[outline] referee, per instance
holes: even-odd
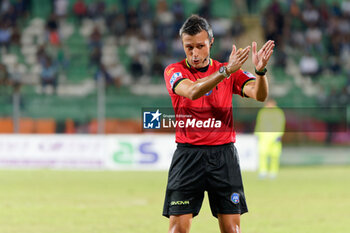
[[[232,95],[236,94],[264,102],[268,95],[268,84],[266,76],[266,66],[273,52],[274,41],[267,41],[258,52],[256,42],[252,42],[252,47],[248,46],[243,49],[238,49],[233,45],[228,63],[221,63],[210,58],[210,49],[214,41],[212,29],[205,19],[196,15],[191,15],[182,26],[179,33],[183,43],[186,59],[168,66],[163,73],[167,89],[171,98],[177,121],[184,120],[183,116],[190,117],[190,125],[177,125],[176,132],[177,149],[174,153],[169,173],[164,205],[163,215],[170,218],[169,233],[188,233],[190,229],[192,218],[199,214],[205,191],[207,191],[212,213],[218,220],[221,233],[240,233],[240,215],[248,211],[245,198],[240,169],[239,160],[235,146],[235,132],[233,128],[232,101]],[[240,68],[248,58],[251,47],[252,49],[252,58],[256,76]],[[207,128],[202,122],[215,121],[215,125],[208,123]]]

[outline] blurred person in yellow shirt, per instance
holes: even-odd
[[[258,137],[259,164],[259,178],[265,178],[268,176],[271,178],[275,178],[279,170],[280,157],[282,150],[282,144],[281,140],[284,133],[286,120],[285,115],[282,109],[278,107],[275,100],[270,98],[262,109],[260,109],[257,116],[255,129],[255,133]]]

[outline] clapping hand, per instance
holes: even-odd
[[[230,74],[234,73],[236,71],[241,68],[241,67],[248,58],[249,56],[250,46],[245,47],[247,48],[237,50],[235,45],[233,45],[232,48],[232,52],[231,52],[227,66],[227,72]]]
[[[252,58],[253,64],[254,64],[257,71],[263,71],[267,64],[273,52],[273,48],[275,47],[274,41],[270,40],[266,42],[261,49],[257,52],[257,43],[254,41],[252,44]]]

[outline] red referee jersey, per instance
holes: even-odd
[[[171,98],[177,122],[184,120],[182,127],[176,126],[176,143],[187,143],[195,145],[218,145],[235,142],[235,132],[233,126],[232,103],[232,94],[238,94],[245,98],[244,91],[244,86],[249,82],[256,79],[252,74],[241,69],[232,74],[229,78],[222,81],[212,90],[203,96],[195,100],[192,100],[178,95],[173,91],[182,80],[187,79],[194,81],[206,77],[215,72],[222,66],[228,63],[221,63],[215,60],[210,59],[209,68],[205,71],[200,71],[190,66],[186,59],[170,65],[164,70],[164,77],[167,89]]]

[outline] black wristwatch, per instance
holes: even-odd
[[[219,69],[219,73],[223,75],[224,77],[229,78],[230,76],[227,72],[227,67],[225,66],[221,66]]]
[[[258,71],[255,67],[255,73],[260,76],[264,76],[266,74],[267,70],[265,67],[262,71]]]

